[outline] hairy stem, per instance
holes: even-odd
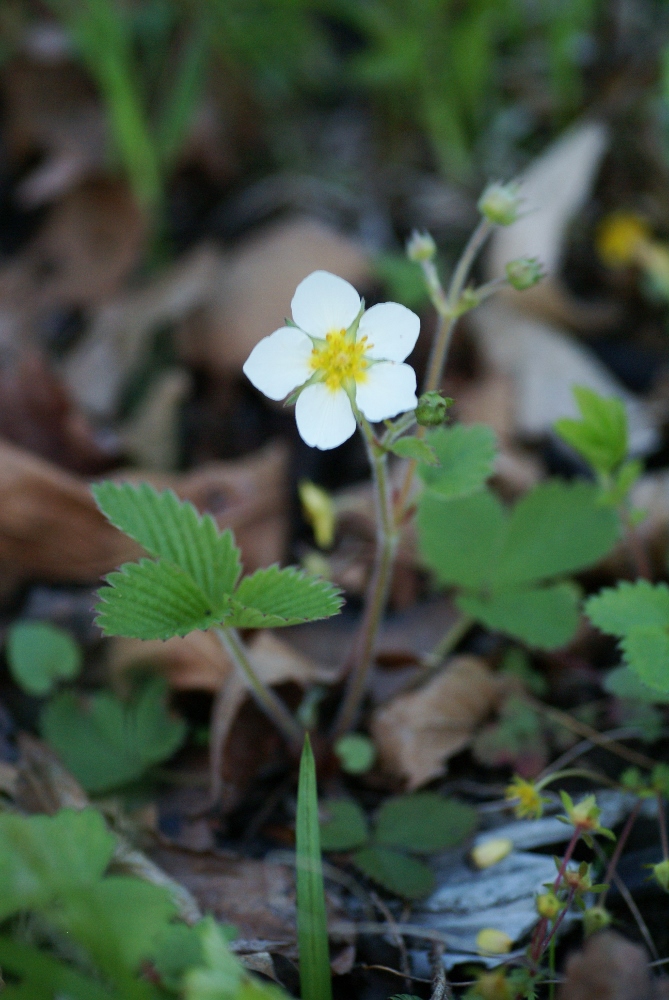
[[[305,732],[289,711],[283,702],[258,676],[248,657],[243,643],[236,629],[223,627],[214,630],[225,650],[245,680],[257,703],[295,750],[301,750]]]
[[[610,887],[619,861],[623,850],[639,813],[642,804],[642,800],[638,798],[637,802],[629,815],[624,827],[620,834],[609,862],[606,871],[603,882]],[[600,905],[604,908],[608,891],[608,887],[603,892],[600,898]]]
[[[363,419],[361,426],[373,474],[377,521],[377,535],[374,565],[366,596],[362,622],[345,668],[350,679],[333,730],[333,739],[349,730],[355,724],[366,690],[373,652],[379,628],[387,603],[398,539],[398,533],[393,519],[391,494],[387,466],[387,454],[378,448],[367,421]]]

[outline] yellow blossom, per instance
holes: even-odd
[[[637,261],[637,252],[640,245],[650,241],[651,235],[649,228],[642,218],[632,213],[620,211],[612,213],[604,218],[598,228],[596,236],[596,246],[600,257],[604,263],[611,267],[629,266]]]
[[[484,869],[493,866],[501,861],[510,854],[513,849],[513,842],[507,838],[491,838],[475,846],[471,852],[471,857],[473,862],[478,869]]]
[[[476,939],[476,945],[477,949],[480,954],[505,954],[512,950],[513,940],[506,932],[492,928],[485,928],[478,932]]]
[[[514,811],[517,818],[539,818],[543,812],[543,806],[547,800],[541,796],[539,791],[534,784],[516,775],[505,790],[505,798],[509,801],[515,801]]]

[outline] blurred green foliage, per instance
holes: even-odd
[[[107,107],[116,161],[128,176],[142,206],[159,218],[166,187],[212,67],[223,82],[223,100],[233,102],[245,93],[258,106],[260,124],[275,132],[290,131],[291,112],[304,97],[331,100],[345,94],[360,98],[374,107],[383,146],[392,151],[408,135],[426,145],[436,165],[447,178],[476,184],[487,167],[481,163],[481,144],[502,113],[536,92],[547,97],[556,126],[579,110],[582,98],[582,70],[601,5],[600,0],[556,0],[550,4],[529,0],[160,0],[47,0],[49,8],[65,27]],[[32,16],[26,0],[13,0],[0,24],[2,54],[20,37],[16,25]]]

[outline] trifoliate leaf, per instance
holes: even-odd
[[[230,530],[220,533],[211,515],[199,515],[191,503],[179,500],[171,490],[158,492],[146,482],[136,485],[106,481],[92,487],[92,491],[100,509],[114,525],[134,539],[149,553],[176,566],[193,581],[212,606],[218,607],[234,588],[241,572],[239,553]]]
[[[369,837],[366,818],[359,806],[353,800],[345,799],[335,799],[322,803],[321,812],[324,818],[320,826],[321,848],[326,851],[347,851],[365,844]]]
[[[666,629],[652,626],[643,628],[634,628],[620,641],[626,662],[645,684],[662,692],[669,692],[669,633]]]
[[[30,945],[5,937],[0,937],[0,966],[7,980],[3,993],[6,1000],[51,1000],[55,997],[71,1000],[114,1000],[108,990],[92,979],[48,954]]]
[[[563,418],[555,422],[555,429],[561,438],[575,450],[596,470],[605,474],[613,471],[625,459],[628,449],[628,436],[627,413],[623,402],[617,397],[603,397],[585,386],[574,386],[573,391],[576,402],[581,413],[581,419]]]
[[[52,816],[38,815],[29,817],[7,812],[0,813],[0,921],[19,911],[42,910],[49,906],[54,899],[82,886],[90,886],[101,878],[111,859],[116,840],[107,829],[100,813],[96,809],[88,808],[80,811],[65,809]]]
[[[434,571],[437,578],[442,584],[455,584],[476,590],[484,588],[497,558],[506,522],[506,516],[501,502],[487,490],[466,497],[445,501],[428,489],[420,499],[417,520],[420,550],[424,560]]]
[[[273,566],[266,569],[261,569],[241,581],[231,604],[232,614],[225,622],[226,626],[242,628],[273,628],[297,624],[329,617],[338,613],[343,602],[340,591],[326,580],[299,571],[292,567],[283,569]]]
[[[582,481],[568,482],[555,479],[540,484],[522,498],[512,510],[501,549],[492,569],[491,582],[494,587],[523,584],[548,579],[555,576],[576,572],[597,561],[609,552],[616,542],[620,532],[620,523],[617,514],[599,503],[599,490],[594,484]]]
[[[403,458],[412,459],[430,466],[435,466],[440,463],[433,447],[425,441],[414,436],[405,436],[390,445],[388,450],[399,457]]]
[[[82,657],[80,648],[69,633],[48,622],[18,621],[9,628],[7,643],[7,658],[11,674],[22,689],[31,695],[42,696],[49,694],[59,680],[70,680],[77,676],[81,667]]]
[[[352,858],[353,863],[367,876],[391,892],[407,899],[417,899],[424,898],[432,891],[434,884],[434,876],[430,868],[422,862],[399,851],[380,846],[372,846],[356,851]]]
[[[621,637],[636,627],[669,627],[669,587],[664,583],[653,584],[641,579],[634,582],[622,581],[614,588],[605,588],[585,602],[585,612],[595,626],[603,632]]]
[[[527,587],[506,589],[484,596],[462,593],[455,600],[462,611],[494,631],[500,631],[529,645],[542,649],[555,649],[564,645],[572,639],[577,629],[579,618],[578,602],[580,593],[577,587],[569,583],[562,583],[540,588]]]
[[[432,431],[427,437],[428,442],[434,450],[439,464],[437,468],[420,468],[420,473],[426,485],[443,499],[451,499],[470,495],[480,489],[492,473],[496,450],[496,441],[494,433],[489,426],[482,424],[465,425],[458,424],[453,426]]]
[[[140,777],[148,768],[169,758],[182,743],[185,735],[185,724],[168,713],[166,706],[166,684],[160,679],[154,679],[142,687],[129,702],[123,702],[110,692],[102,692],[87,698],[80,698],[72,692],[64,692],[51,700],[42,714],[41,727],[44,737],[88,792],[98,794],[117,788]]]
[[[230,612],[229,599],[222,605],[215,606],[190,577],[173,565],[163,561],[155,562],[143,558],[139,563],[128,563],[106,577],[107,586],[98,591],[101,601],[96,607],[96,623],[107,636],[114,635],[143,639],[168,639],[174,636],[183,636],[197,629],[205,630],[222,621]]]
[[[456,846],[472,833],[478,823],[476,809],[454,799],[449,799],[431,791],[389,798],[381,807],[377,815],[374,840],[385,847],[403,848],[411,852],[422,854],[434,853]]]
[[[627,666],[619,666],[608,672],[604,680],[603,687],[609,693],[622,700],[634,701],[646,704],[669,704],[669,694],[661,692],[648,686],[640,680],[636,673]]]

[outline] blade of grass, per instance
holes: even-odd
[[[321,858],[315,762],[308,735],[306,735],[300,766],[298,789],[296,832],[297,898],[297,919],[301,992],[302,1000],[331,1000],[331,983],[327,923]]]

